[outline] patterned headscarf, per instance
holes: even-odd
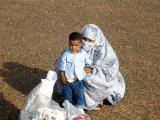
[[[104,44],[106,38],[105,37],[102,32],[100,28],[94,24],[88,24],[84,26],[81,31],[82,36],[90,39],[94,41],[95,42],[95,46]]]

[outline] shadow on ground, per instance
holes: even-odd
[[[0,120],[18,120],[18,116],[20,111],[12,104],[4,98],[2,93],[0,93],[0,107],[1,105],[0,110]]]
[[[37,68],[33,68],[25,66],[21,64],[13,62],[8,62],[3,64],[3,69],[0,69],[0,76],[4,77],[4,80],[8,83],[13,87],[19,91],[20,91],[24,94],[28,94],[32,88],[34,88],[40,81],[40,79],[45,78],[47,73],[47,71],[41,70]]]

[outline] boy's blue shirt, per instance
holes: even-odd
[[[60,62],[59,70],[64,71],[65,71],[65,75],[70,75],[75,73],[78,79],[79,80],[83,80],[86,75],[85,71],[83,70],[85,66],[89,66],[93,63],[92,62],[89,58],[89,56],[83,49],[79,49],[81,50],[77,53],[72,53],[72,52],[68,47],[62,55]]]

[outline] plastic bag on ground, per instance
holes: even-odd
[[[79,110],[76,106],[74,106],[70,103],[68,102],[70,101],[65,100],[63,104],[64,108],[67,112],[67,120],[91,120],[88,115]]]
[[[37,100],[37,98],[41,98],[43,99],[38,99],[40,100],[36,102],[40,102],[38,103],[41,104],[46,101],[43,101],[44,97],[44,96],[51,100],[53,92],[53,87],[57,79],[57,75],[56,72],[52,71],[49,71],[47,75],[46,79],[41,79],[41,82],[34,88],[33,88],[27,97],[25,101],[25,104],[23,109],[27,110],[30,109],[30,106],[33,102],[34,104],[36,99]]]
[[[62,108],[58,105],[60,104],[58,104],[52,100],[48,100],[46,97],[46,104],[31,104],[30,109],[26,111],[27,110],[22,110],[20,116],[20,120],[66,120],[66,111]]]
[[[78,108],[74,106],[66,100],[63,105],[64,105],[64,109],[59,106],[59,104],[52,100],[53,88],[54,85],[57,79],[57,74],[53,71],[49,71],[47,75],[46,79],[42,79],[40,83],[32,90],[31,91],[27,97],[25,104],[22,110],[21,111],[19,118],[19,120],[90,120],[90,118],[85,114],[81,112]]]
[[[66,118],[66,111],[62,108],[55,102],[52,100],[53,88],[54,85],[57,79],[57,74],[53,71],[49,71],[47,75],[46,79],[42,79],[40,83],[30,92],[26,99],[25,104],[22,110],[21,111],[19,119],[22,120],[65,120]]]

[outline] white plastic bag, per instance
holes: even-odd
[[[52,71],[49,71],[47,75],[46,79],[42,79],[40,83],[31,91],[27,97],[25,104],[22,110],[21,111],[19,118],[19,120],[65,120],[66,118],[66,111],[62,108],[60,108],[60,107],[57,103],[52,100],[53,88],[54,85],[57,79],[57,75],[56,72]]]
[[[38,109],[32,111],[32,119],[30,120],[66,120],[66,111],[62,108],[55,102],[52,100],[47,102],[50,104],[46,105],[44,105],[38,106],[40,105],[36,106],[34,105],[31,107],[36,108]]]
[[[47,100],[47,97],[46,100],[47,104],[37,104],[35,101],[35,103],[30,105],[30,109],[26,111],[26,110],[23,109],[21,112],[20,116],[20,120],[66,120],[66,111],[62,108],[55,102],[52,100]]]
[[[49,71],[47,75],[46,79],[42,79],[40,83],[30,92],[26,99],[24,107],[21,111],[19,118],[19,120],[75,120],[73,119],[77,120],[80,118],[81,118],[80,120],[84,118],[84,120],[90,120],[90,118],[85,114],[81,112],[78,108],[74,106],[66,100],[63,105],[64,105],[64,109],[59,106],[59,104],[52,100],[53,88],[54,85],[57,79],[57,74],[53,71]]]
[[[41,79],[41,82],[30,92],[25,101],[25,104],[23,109],[25,110],[29,110],[30,109],[30,105],[34,103],[40,104],[44,104],[46,103],[45,98],[47,98],[47,100],[51,100],[53,92],[53,87],[57,79],[57,75],[56,72],[52,71],[49,71],[47,75],[46,79]]]

